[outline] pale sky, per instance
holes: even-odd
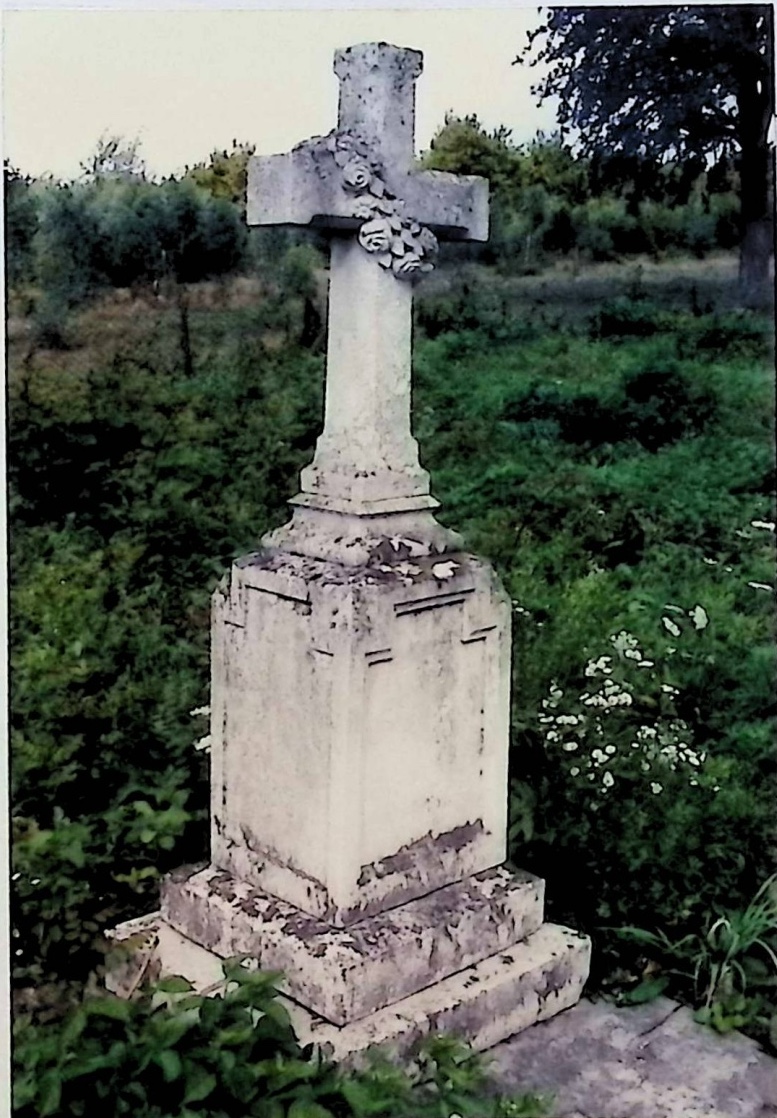
[[[461,115],[475,112],[488,128],[507,124],[517,142],[531,139],[538,129],[553,130],[555,119],[550,103],[538,109],[529,89],[538,71],[510,64],[539,18],[536,7],[411,10],[107,10],[28,10],[3,12],[3,155],[25,173],[73,178],[103,133],[141,139],[141,152],[154,175],[176,173],[236,140],[255,143],[259,154],[285,151],[307,136],[325,133],[336,125],[337,81],[332,70],[333,49],[365,41],[383,40],[424,51],[424,72],[417,84],[416,148],[424,150],[449,109]]]

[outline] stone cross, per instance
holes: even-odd
[[[369,517],[431,509],[438,504],[430,495],[428,474],[420,465],[410,424],[412,300],[412,283],[433,267],[438,238],[483,241],[488,236],[488,185],[483,178],[413,170],[415,81],[423,69],[421,52],[373,42],[336,51],[334,68],[340,83],[338,128],[327,136],[305,141],[286,154],[254,158],[249,165],[247,218],[250,225],[312,226],[331,235],[325,423],[312,464],[301,473],[302,492],[291,503],[311,509]]]

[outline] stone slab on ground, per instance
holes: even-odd
[[[694,1022],[691,1010],[663,997],[645,1006],[618,1008],[604,1001],[586,1001],[496,1046],[489,1052],[495,1081],[501,1090],[548,1092],[554,1094],[553,1118],[777,1118],[777,1059],[769,1055],[754,1041],[738,1033],[721,1035]]]

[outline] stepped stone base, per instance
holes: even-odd
[[[283,998],[301,1044],[315,1043],[328,1057],[357,1067],[370,1047],[379,1045],[396,1056],[406,1056],[415,1044],[431,1033],[455,1034],[479,1050],[487,1049],[508,1037],[571,1006],[579,1000],[589,970],[590,941],[578,932],[546,923],[526,939],[367,1016],[340,1027],[289,998]],[[105,985],[120,996],[130,996],[141,982],[165,974],[184,975],[200,993],[219,993],[223,988],[222,960],[217,954],[193,942],[166,922],[159,912],[121,924],[113,933],[113,940],[131,948],[123,963],[110,970]]]
[[[185,868],[167,878],[162,887],[161,914],[167,924],[221,958],[248,955],[261,969],[285,972],[289,996],[338,1026],[363,1018],[524,939],[542,926],[544,881],[526,873],[512,874],[501,868],[491,869],[344,928],[337,928],[213,867],[192,872]]]

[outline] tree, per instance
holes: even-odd
[[[23,174],[6,161],[3,168],[6,266],[8,284],[12,287],[31,280],[34,275],[33,252],[33,240],[38,224],[38,200],[34,192],[35,180]]]
[[[551,8],[516,61],[549,65],[549,73],[533,88],[541,101],[550,96],[560,97],[558,116],[563,136],[574,130],[581,152],[593,156],[616,153],[668,160],[703,160],[707,163],[735,156],[739,173],[741,227],[740,278],[743,300],[750,305],[762,301],[769,291],[769,264],[773,251],[773,151],[767,138],[774,110],[773,67],[773,14],[770,6],[750,6]]]
[[[210,193],[214,198],[228,200],[237,206],[243,219],[245,215],[248,161],[255,152],[255,145],[248,143],[239,143],[233,138],[231,151],[213,151],[207,164],[202,162],[187,170],[185,177]]]
[[[146,180],[147,174],[146,163],[139,153],[140,139],[127,140],[118,135],[102,135],[98,141],[94,152],[81,164],[82,176],[87,182],[94,182],[106,179],[115,179],[129,182]]]

